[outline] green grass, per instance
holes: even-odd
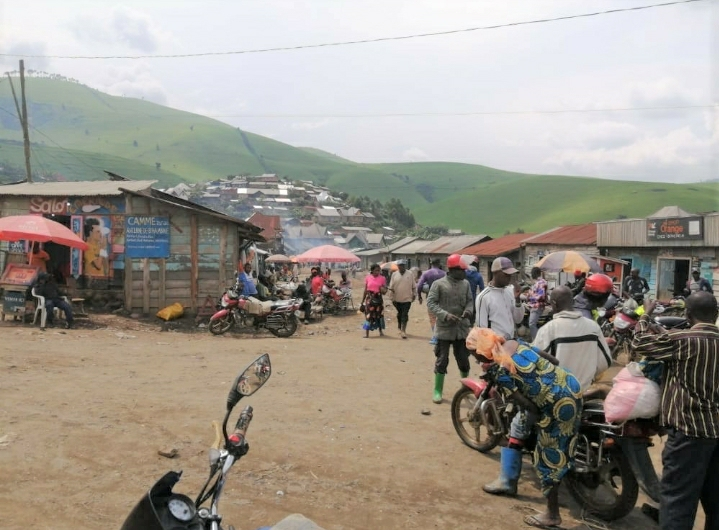
[[[311,180],[336,190],[382,200],[398,197],[423,225],[442,225],[495,236],[521,228],[527,231],[541,231],[557,226],[626,217],[642,217],[668,205],[677,205],[691,212],[719,211],[719,182],[679,185],[515,173],[477,165],[450,163],[359,164],[312,147],[296,148],[205,117],[131,98],[114,97],[75,83],[30,77],[27,83],[34,167],[43,172],[55,172],[70,180],[104,179],[103,168],[133,179],[159,179],[161,187],[183,182],[205,181],[229,175],[272,173],[295,180]],[[22,139],[8,82],[0,83],[0,160],[23,166]]]

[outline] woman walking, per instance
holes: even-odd
[[[365,334],[364,338],[369,338],[369,331],[378,330],[382,337],[385,324],[383,313],[384,309],[383,299],[382,295],[386,293],[387,289],[386,279],[381,273],[379,264],[373,264],[370,270],[370,274],[365,277],[365,290],[362,296],[365,316],[365,321],[363,327]]]
[[[521,341],[507,340],[487,328],[474,328],[467,338],[467,348],[475,353],[480,361],[492,363],[486,372],[496,381],[498,389],[536,420],[537,442],[534,453],[535,469],[541,481],[542,493],[547,499],[547,512],[536,515],[527,515],[523,523],[536,528],[552,528],[561,524],[558,494],[560,482],[572,465],[572,456],[579,426],[582,405],[580,384],[572,374],[556,365],[557,361],[547,354]],[[489,493],[505,492],[515,487],[522,467],[522,448],[521,433],[513,431],[527,429],[527,425],[512,425],[508,446],[502,448],[500,478],[483,489]]]

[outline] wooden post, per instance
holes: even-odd
[[[22,115],[22,120],[24,143],[24,150],[26,166],[27,182],[32,182],[32,176],[30,162],[30,148],[29,131],[27,107],[26,101],[25,88],[24,61],[20,59],[20,73],[21,93]]]
[[[143,295],[143,314],[149,314],[150,310],[150,292],[151,288],[150,267],[149,258],[142,258],[143,270],[143,285],[142,289]]]
[[[166,258],[157,259],[159,268],[159,309],[163,308],[167,305],[166,302]]]
[[[126,252],[125,254],[124,263],[124,304],[125,310],[132,312],[133,297],[132,294],[132,281],[133,271],[132,258],[128,257]],[[130,195],[126,193],[125,196],[125,212],[126,216],[132,214],[132,200]]]
[[[228,223],[224,223],[221,227],[220,233],[219,252],[219,285],[221,291],[226,287],[226,267]]]
[[[199,267],[198,258],[198,248],[199,244],[198,231],[198,222],[197,215],[192,214],[190,218],[190,228],[191,235],[190,239],[191,261],[191,278],[190,283],[191,309],[195,312],[197,308]]]

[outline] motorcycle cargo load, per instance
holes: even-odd
[[[253,297],[249,297],[247,305],[245,306],[248,313],[254,315],[259,315],[270,312],[272,307],[272,301],[263,302]]]

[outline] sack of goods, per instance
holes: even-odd
[[[658,384],[644,376],[639,365],[635,363],[630,363],[613,378],[613,386],[608,394],[604,404],[605,418],[611,422],[622,422],[633,419],[654,417],[658,415],[660,406],[661,390]]]
[[[263,302],[256,298],[252,297],[248,297],[248,302],[246,306],[247,311],[249,314],[258,315],[271,311],[272,302]]]

